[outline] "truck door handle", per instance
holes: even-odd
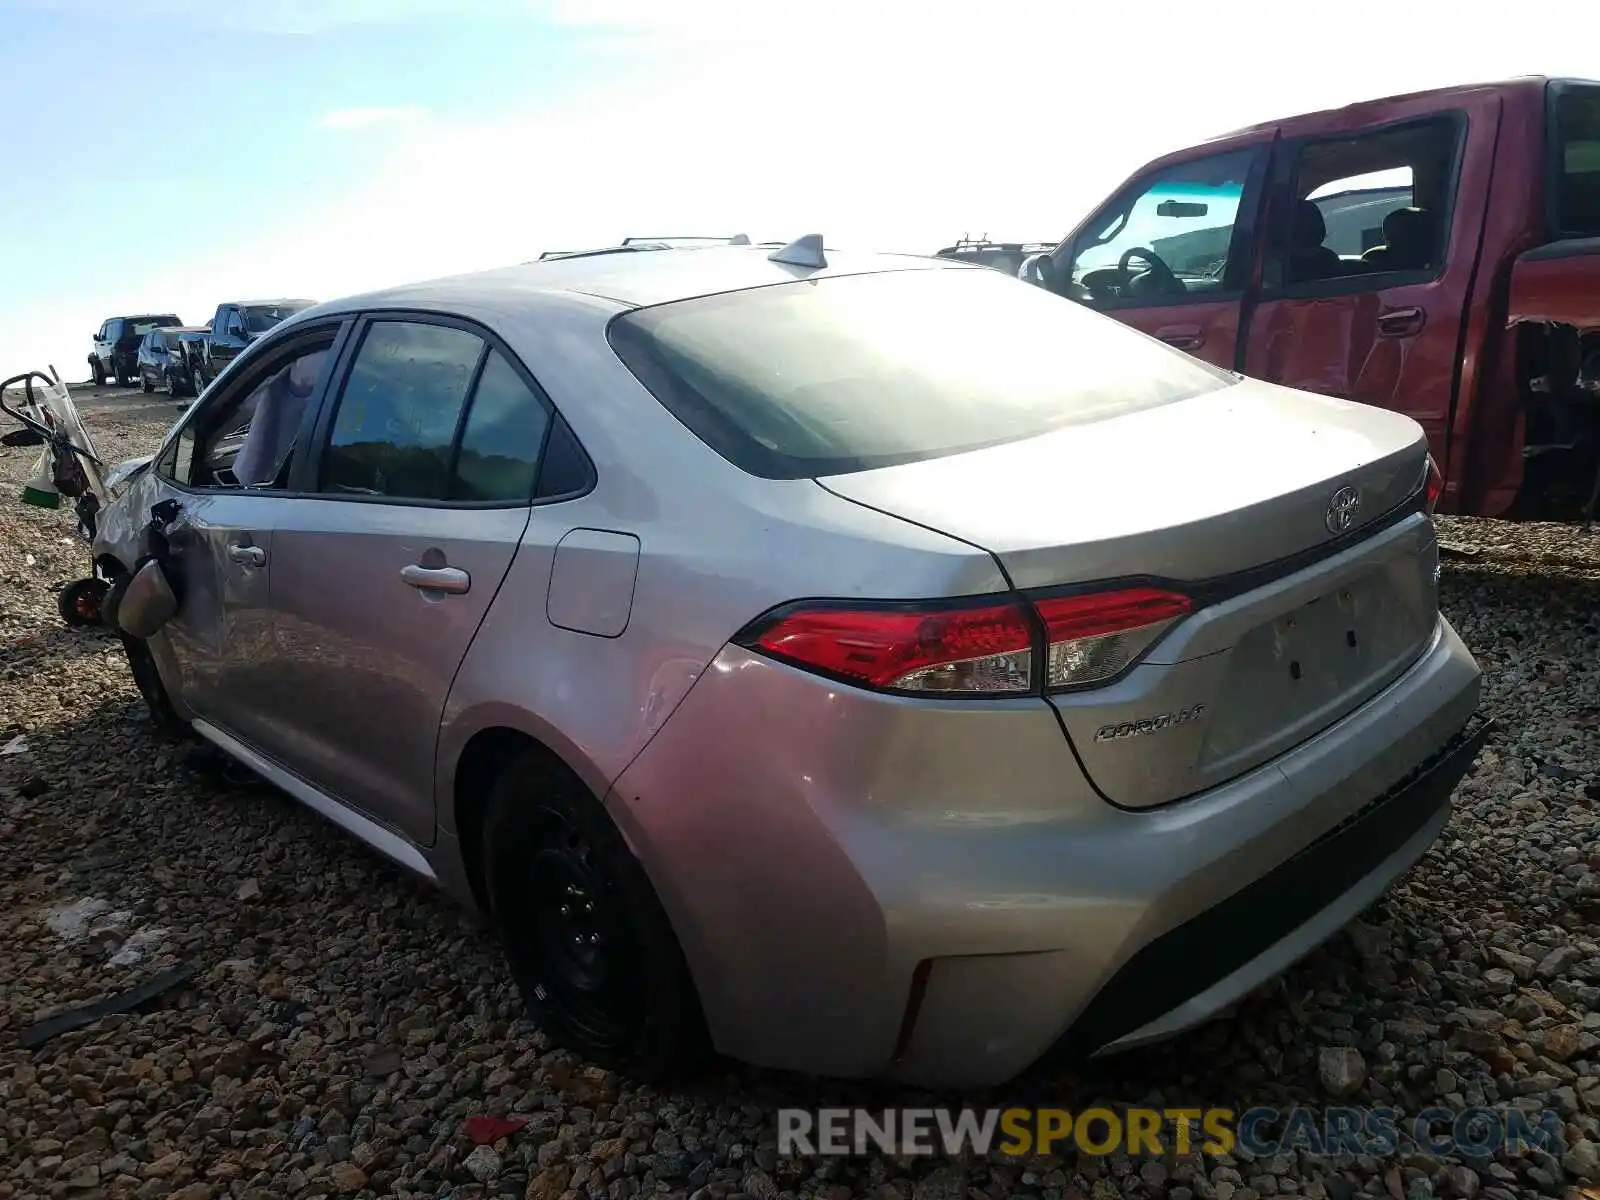
[[[232,561],[241,565],[259,567],[265,565],[266,559],[266,554],[265,550],[257,546],[236,543],[228,545],[228,556]]]
[[[1425,320],[1425,311],[1418,307],[1408,307],[1381,312],[1377,319],[1378,328],[1380,335],[1390,337],[1408,336],[1417,332],[1423,327]]]
[[[466,594],[470,587],[470,576],[466,571],[450,567],[432,568],[414,564],[403,567],[399,575],[404,582],[421,590],[437,591],[452,594]]]
[[[1155,335],[1159,340],[1185,351],[1197,349],[1204,344],[1204,331],[1198,326],[1169,326],[1157,330]]]

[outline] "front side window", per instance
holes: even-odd
[[[1306,143],[1297,150],[1293,164],[1288,206],[1275,227],[1266,271],[1269,284],[1304,285],[1399,273],[1428,278],[1441,271],[1448,243],[1449,217],[1455,192],[1454,165],[1460,133],[1457,121],[1442,117],[1349,137]]]
[[[820,278],[669,303],[626,313],[608,326],[611,346],[634,375],[693,433],[743,471],[769,478],[803,478],[863,470],[961,453],[1177,401],[1232,384],[1235,377],[1050,292],[982,267],[950,266]]]
[[[1553,152],[1555,156],[1552,172],[1554,178],[1553,231],[1559,237],[1600,237],[1600,86],[1558,85],[1553,104]]]
[[[382,319],[369,326],[349,373],[335,415],[323,461],[320,492],[427,500],[448,500],[452,451],[458,422],[485,346],[480,338],[459,328]]]
[[[1258,153],[1248,149],[1167,168],[1124,194],[1075,240],[1070,261],[1055,273],[1063,286],[1055,289],[1099,307],[1173,303],[1241,289],[1247,268],[1242,250],[1236,257],[1234,245],[1249,175]]]
[[[330,330],[298,343],[293,349],[264,356],[236,387],[195,413],[180,431],[162,465],[176,483],[193,488],[281,488],[286,486],[302,416],[325,371],[336,331]]]

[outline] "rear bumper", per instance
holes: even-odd
[[[755,1063],[829,1075],[893,1077],[933,1085],[987,1085],[1011,1078],[1048,1053],[1081,1055],[1167,1036],[1203,1021],[1331,935],[1425,852],[1447,820],[1449,797],[1484,737],[1473,721],[1482,681],[1476,662],[1442,618],[1424,654],[1391,686],[1317,736],[1225,785],[1157,810],[1127,811],[1108,805],[1087,785],[1056,720],[1043,701],[932,704],[856,692],[730,647],[722,654],[609,794],[607,804],[652,878],[684,947],[718,1049]]]
[[[1274,976],[1336,932],[1381,895],[1395,878],[1420,859],[1448,822],[1452,793],[1488,737],[1494,721],[1479,716],[1404,780],[1254,882],[1144,946],[1096,995],[1047,1055],[1068,1060],[1162,1040],[1205,1021]]]

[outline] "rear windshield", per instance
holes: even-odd
[[[251,333],[262,333],[284,320],[310,306],[304,303],[286,303],[281,304],[245,306],[242,311],[246,327]]]
[[[176,316],[148,316],[129,319],[128,333],[142,335],[158,328],[177,326],[181,323]]]
[[[1184,399],[1234,383],[1234,377],[1050,292],[984,268],[937,268],[821,278],[669,303],[624,314],[610,325],[611,346],[632,372],[687,427],[736,466],[759,477],[786,479],[846,473],[962,453]]]

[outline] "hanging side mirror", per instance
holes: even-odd
[[[1020,279],[1051,291],[1054,277],[1054,261],[1049,253],[1042,252],[1031,255],[1024,259],[1017,272]]]

